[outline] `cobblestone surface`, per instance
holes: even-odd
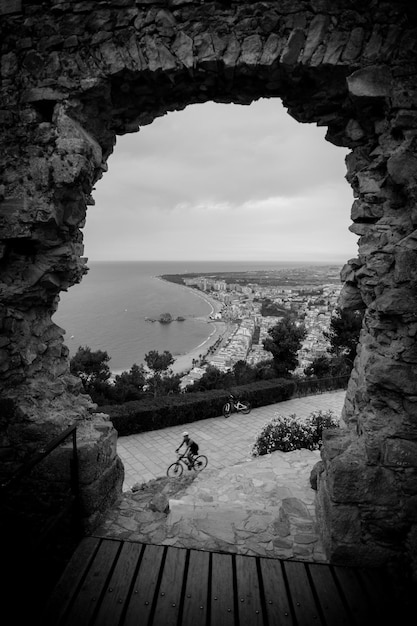
[[[294,413],[301,418],[316,410],[332,410],[339,416],[345,392],[335,392],[307,398],[297,399],[253,411],[249,416],[235,416],[228,419],[205,420],[191,424],[188,431],[205,446],[200,451],[209,455],[209,466],[197,475],[193,470],[179,478],[155,477],[126,489],[117,506],[110,511],[106,520],[94,534],[100,536],[163,545],[301,560],[312,562],[325,562],[326,558],[318,533],[315,514],[315,491],[311,488],[309,479],[311,470],[320,457],[319,451],[298,450],[286,453],[276,452],[266,456],[250,458],[250,447],[260,426],[279,413],[284,415]],[[129,439],[130,449],[135,437],[140,451],[144,448],[159,450],[152,458],[152,467],[157,467],[160,474],[165,473],[168,462],[164,442],[177,446],[183,427],[174,427],[121,439],[119,449],[122,460],[127,448],[125,439]],[[218,443],[224,454],[212,460],[210,443]],[[226,437],[219,440],[215,430],[227,429]],[[236,457],[235,443],[240,452]],[[142,458],[141,466],[148,462]]]

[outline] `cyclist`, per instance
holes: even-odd
[[[188,469],[191,470],[194,461],[193,457],[197,455],[199,448],[198,444],[189,437],[189,434],[186,430],[183,434],[183,440],[179,447],[176,450],[178,453],[180,449],[185,443],[186,449],[183,456],[187,458],[188,464]]]

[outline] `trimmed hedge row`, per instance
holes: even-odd
[[[148,398],[138,401],[132,401],[119,405],[100,406],[97,411],[108,414],[119,436],[124,436],[177,425],[190,423],[198,420],[221,416],[222,408],[230,393],[250,402],[254,408],[271,404],[289,399],[293,396],[295,389],[294,381],[286,379],[275,379],[264,381],[259,381],[243,386],[233,387],[229,390],[221,390],[217,389],[209,391],[167,396],[158,398]]]

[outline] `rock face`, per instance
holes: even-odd
[[[83,254],[82,231],[94,183],[104,174],[117,134],[133,132],[168,111],[210,100],[247,104],[260,97],[281,97],[290,114],[301,122],[311,122],[328,127],[327,140],[352,150],[347,158],[347,178],[354,191],[351,231],[359,236],[358,259],[350,260],[344,270],[343,304],[366,309],[361,338],[343,413],[345,428],[336,440],[330,437],[323,446],[324,469],[318,477],[318,510],[329,557],[337,563],[396,563],[417,572],[417,424],[415,419],[417,398],[417,234],[417,151],[416,10],[405,0],[361,3],[350,0],[290,0],[258,2],[202,2],[198,0],[105,0],[101,2],[54,0],[48,3],[9,0],[0,4],[1,65],[0,110],[2,152],[0,156],[0,306],[1,458],[6,477],[28,455],[74,421],[78,423],[84,454],[81,471],[86,520],[93,521],[121,488],[121,471],[115,448],[115,432],[104,416],[95,417],[92,405],[68,370],[68,351],[63,342],[63,331],[50,320],[59,303],[59,292],[80,281],[87,269]],[[95,457],[101,470],[93,471]]]
[[[173,320],[172,315],[169,313],[164,313],[159,316],[159,322],[163,324],[168,324],[172,322]]]

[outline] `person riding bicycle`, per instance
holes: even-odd
[[[177,454],[180,449],[185,443],[186,449],[183,456],[187,459],[188,463],[188,468],[190,471],[194,461],[193,457],[198,454],[199,447],[197,443],[189,437],[187,430],[183,434],[183,440],[179,447],[176,450]]]

